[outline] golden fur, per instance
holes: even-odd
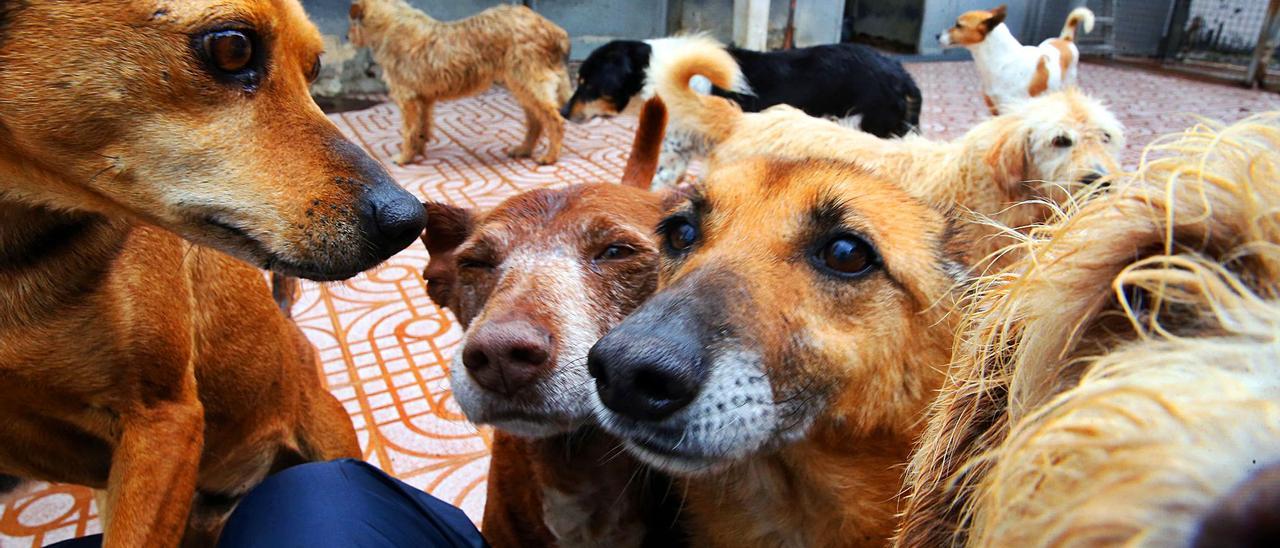
[[[681,464],[651,453],[637,452],[643,460],[685,476],[686,509],[694,546],[877,546],[885,544],[894,528],[901,469],[921,425],[918,418],[941,382],[953,330],[948,297],[961,269],[948,256],[948,222],[943,215],[856,164],[822,160],[797,161],[760,157],[715,167],[700,190],[673,206],[673,218],[705,208],[699,224],[704,235],[686,257],[664,257],[658,294],[593,348],[593,353],[663,307],[674,306],[678,317],[692,307],[715,311],[709,331],[728,334],[707,345],[703,361],[716,370],[710,376],[761,375],[770,385],[783,420],[770,428],[732,422],[726,427],[683,432],[674,446],[694,450],[700,443],[750,430],[756,442],[709,452],[698,465]],[[884,265],[855,280],[833,279],[803,258],[830,236],[813,228],[815,214],[834,224],[833,232],[853,231],[872,241]],[[628,431],[612,415],[601,418],[602,424],[626,439],[649,439],[645,432]],[[731,382],[703,389],[709,399],[741,385]],[[727,399],[718,413],[735,413]],[[645,338],[657,332],[641,326]],[[700,407],[714,411],[714,402]]]
[[[554,164],[560,153],[564,130],[558,106],[569,99],[571,88],[565,63],[571,47],[566,31],[525,6],[499,5],[457,22],[439,22],[401,0],[354,0],[351,9],[350,41],[356,46],[369,46],[404,120],[402,149],[397,162],[403,165],[412,162],[431,138],[433,105],[438,101],[462,98],[483,91],[496,82],[509,90],[525,112],[527,126],[524,142],[508,152],[513,157],[530,157],[542,132],[548,134],[547,150],[533,157],[538,164]]]
[[[950,380],[933,408],[929,429],[908,470],[908,503],[898,545],[1065,545],[1186,545],[1193,541],[1202,522],[1231,489],[1252,473],[1280,461],[1280,378],[1274,370],[1280,351],[1280,225],[1274,211],[1280,200],[1280,116],[1271,114],[1226,128],[1203,125],[1156,143],[1136,176],[1062,213],[1058,220],[1034,231],[1019,246],[1024,257],[1005,272],[980,279],[973,289]]]
[[[412,206],[404,228],[421,231],[420,204],[339,131],[310,98],[308,84],[321,50],[320,35],[295,0],[65,1],[0,2],[0,326],[0,473],[103,489],[100,506],[107,547],[211,545],[236,500],[270,473],[300,462],[361,456],[346,410],[320,383],[316,353],[298,327],[279,312],[256,265],[297,276],[337,280],[364,271],[411,241],[391,242],[372,229],[369,196],[379,192],[379,206]],[[201,45],[226,31],[247,38],[254,53],[244,66]]]
[[[710,159],[713,166],[764,153],[789,158],[827,158],[853,160],[902,185],[908,192],[938,209],[968,211],[1014,229],[1048,219],[1057,204],[1066,203],[1079,181],[1120,171],[1114,155],[1123,147],[1123,128],[1105,106],[1075,90],[1053,93],[1030,101],[1007,114],[983,122],[955,141],[940,142],[913,135],[900,139],[882,139],[807,115],[783,104],[758,113],[744,113],[729,100],[697,94],[689,86],[690,78],[703,75],[722,88],[732,86],[742,78],[736,65],[719,44],[704,38],[672,56],[654,58],[654,74],[656,93],[667,103],[672,126],[698,132],[712,144]],[[994,229],[975,231],[971,258],[979,259],[1011,242]],[[1059,146],[1061,137],[1070,140],[1069,146]]]

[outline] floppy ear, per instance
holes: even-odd
[[[989,32],[990,31],[1005,21],[1007,14],[1007,6],[1003,4],[991,11],[992,15],[982,23]]]
[[[457,277],[457,267],[453,252],[474,231],[475,219],[470,210],[436,202],[427,202],[423,204],[427,214],[427,227],[422,236],[422,240],[430,255],[428,264],[423,274],[429,296],[438,306],[446,308],[450,306]]]
[[[667,108],[658,96],[654,96],[645,102],[641,110],[633,145],[625,167],[623,176],[620,184],[646,190],[650,189],[656,171],[667,122]]]
[[[1019,185],[1026,180],[1027,172],[1029,133],[1017,120],[1011,118],[997,128],[998,133],[991,147],[988,152],[985,160],[992,170],[994,179],[1006,190],[1016,195]]]
[[[356,21],[361,20],[363,16],[363,6],[358,2],[353,2],[349,9],[349,19]]]

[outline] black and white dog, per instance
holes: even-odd
[[[730,47],[726,48],[741,67],[751,94],[712,89],[711,93],[732,99],[748,112],[756,112],[778,104],[786,104],[802,110],[811,116],[839,119],[844,123],[880,137],[901,136],[915,129],[919,120],[921,96],[915,82],[900,63],[868,47],[854,44],[837,44],[770,52],[758,52]],[[584,61],[579,71],[577,89],[560,111],[564,117],[574,122],[635,112],[653,93],[646,77],[655,52],[679,47],[688,36],[641,41],[619,40],[610,42],[593,51]],[[693,154],[705,154],[705,147],[695,135],[672,129],[664,139],[658,170],[653,181],[654,189],[674,185],[684,173]]]

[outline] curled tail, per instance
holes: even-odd
[[[1083,7],[1079,7],[1071,11],[1067,18],[1060,35],[1060,39],[1070,41],[1074,41],[1076,36],[1076,30],[1079,25],[1083,25],[1084,33],[1090,33],[1093,29],[1095,21],[1095,16],[1093,12],[1087,8]]]
[[[669,113],[669,125],[674,129],[692,132],[703,137],[713,144],[723,141],[729,134],[742,113],[737,104],[727,99],[698,93],[689,80],[700,75],[718,88],[741,93],[750,93],[740,68],[734,59],[722,45],[704,36],[697,35],[663,40],[661,44],[653,43],[654,49],[650,64],[648,84],[656,95],[662,99]]]

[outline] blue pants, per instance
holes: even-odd
[[[408,485],[361,461],[342,460],[294,466],[270,477],[244,497],[229,519],[221,535],[218,547],[261,547],[265,548],[306,547],[481,547],[488,546],[468,517],[460,510]],[[101,534],[57,544],[57,548],[84,548],[101,545]]]

